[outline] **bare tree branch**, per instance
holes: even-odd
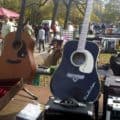
[[[34,5],[37,5],[39,7],[43,6],[50,0],[46,0],[42,1],[44,0],[39,0],[38,2],[34,2],[27,5],[26,7],[30,7]]]
[[[66,15],[64,25],[64,29],[68,28],[67,27],[68,19],[69,21],[71,7],[73,0],[64,0],[66,7]]]
[[[77,8],[84,17],[84,12],[86,3],[82,2],[81,1],[78,5],[78,2],[74,1],[74,5],[75,4]]]
[[[52,20],[51,29],[52,27],[55,23],[56,18],[58,13],[58,8],[60,0],[53,0],[54,6],[53,11]]]
[[[39,4],[40,2],[39,7],[41,6],[43,6],[50,0],[43,0],[45,1],[41,0],[39,2]]]
[[[67,7],[67,3],[66,0],[63,0],[64,5]]]

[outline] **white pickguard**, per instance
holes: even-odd
[[[79,70],[84,73],[91,73],[93,71],[94,65],[94,59],[92,55],[88,50],[84,50],[84,55],[85,53],[86,58],[85,62],[81,65],[80,64]]]

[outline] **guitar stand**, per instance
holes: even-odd
[[[69,120],[75,120],[73,119],[77,120],[79,119],[83,120],[87,119],[88,120],[98,120],[94,118],[96,117],[95,114],[94,109],[94,105],[93,103],[89,103],[82,101],[84,102],[77,101],[76,99],[72,98],[62,99],[51,97],[50,97],[46,105],[46,108],[44,112],[44,120],[53,120],[54,117],[54,120],[64,120],[62,119]]]
[[[58,99],[56,99],[55,98],[54,103],[61,105],[65,107],[86,107],[86,104],[78,102],[78,101],[73,98],[69,98],[69,99],[62,100]]]
[[[71,98],[64,100],[56,99],[52,97],[49,98],[52,99],[53,99],[55,104],[58,104],[67,108],[76,108],[74,107],[78,108],[77,107],[87,108],[87,107],[86,103],[83,103],[79,102],[73,98]],[[93,103],[94,107],[94,110],[95,120],[98,120],[99,117],[98,116],[99,102],[99,100],[98,100]]]
[[[34,94],[24,87],[23,86],[22,90],[32,97],[33,100],[38,100],[38,97],[34,95]]]

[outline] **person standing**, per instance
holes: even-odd
[[[15,20],[16,19],[10,18],[9,20],[10,32],[15,32],[17,29],[17,24]]]
[[[48,43],[49,43],[49,29],[50,31],[48,23],[46,23],[44,24],[45,36],[45,42]]]
[[[9,33],[11,28],[10,29],[10,25],[9,18],[8,19],[5,15],[4,20],[2,24],[1,33],[2,38],[6,38],[4,37]]]
[[[28,20],[26,24],[24,27],[25,31],[29,32],[28,33],[32,38],[35,37],[34,29],[33,29],[31,24],[30,24]]]
[[[44,52],[45,50],[45,44],[44,46],[45,42],[45,31],[41,25],[39,28],[38,35],[38,39],[37,37],[38,41],[37,39],[39,46],[39,53],[41,50],[41,46]]]
[[[16,21],[12,18],[4,17],[4,21],[2,25],[1,31],[1,35],[4,39],[6,35],[10,32],[15,32],[17,30],[17,26]]]
[[[53,32],[53,38],[55,38],[57,33],[56,26],[56,24],[54,23],[52,23],[51,28]]]
[[[38,32],[39,30],[39,26],[37,24],[33,26],[35,37],[37,41]]]
[[[68,31],[73,32],[74,31],[74,27],[72,23],[70,21],[68,24]]]
[[[36,41],[35,33],[33,27],[29,22],[28,20],[24,26],[24,29],[30,36],[33,40],[34,41]]]

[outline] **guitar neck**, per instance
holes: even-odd
[[[21,39],[21,34],[23,27],[23,23],[25,11],[26,4],[26,0],[22,0],[21,5],[20,15],[17,29],[15,39],[15,41],[20,41]]]
[[[85,13],[83,22],[81,32],[79,39],[78,46],[77,50],[80,51],[84,50],[85,49],[86,41],[88,30],[90,18],[91,12],[92,12],[93,0],[87,0],[87,4],[86,11]]]

